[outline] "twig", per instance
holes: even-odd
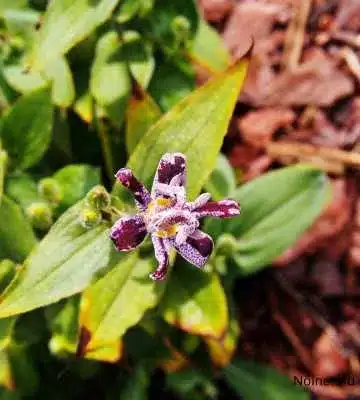
[[[360,61],[358,57],[354,51],[350,48],[348,47],[344,47],[340,52],[340,54],[343,58],[351,71],[360,83]]]
[[[300,359],[303,364],[308,370],[308,371],[312,371],[312,358],[305,346],[302,343],[292,327],[280,313],[275,312],[274,319],[279,325],[281,329],[292,345],[296,351]]]
[[[333,39],[341,41],[353,47],[355,47],[360,48],[360,34],[354,34],[353,32],[343,31],[335,31],[330,34]]]
[[[285,68],[294,69],[299,63],[303,46],[306,26],[307,21],[311,7],[312,0],[302,0],[299,4],[297,11],[294,9],[294,14],[287,31],[285,40],[284,57],[283,64]]]
[[[107,127],[105,126],[104,122],[101,117],[97,116],[96,121],[96,126],[100,143],[101,141],[102,152],[104,160],[106,174],[110,181],[114,180],[113,179],[114,169],[112,153],[110,140]]]
[[[322,147],[301,143],[289,141],[279,141],[277,142],[271,142],[267,145],[266,152],[272,157],[280,160],[287,164],[296,161],[306,161],[314,164],[324,169],[325,171],[337,174],[343,174],[346,166],[360,167],[360,154],[356,152],[346,151],[333,148]]]

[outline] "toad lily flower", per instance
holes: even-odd
[[[154,248],[156,258],[159,264],[156,270],[149,276],[155,280],[161,280],[165,278],[169,262],[169,250],[173,247],[186,260],[197,267],[202,268],[208,259],[213,249],[213,242],[210,236],[198,229],[200,218],[208,216],[223,218],[239,215],[240,209],[237,201],[225,199],[218,202],[210,201],[210,193],[203,193],[194,202],[186,202],[185,193],[186,170],[185,157],[182,153],[166,153],[160,160],[153,183],[151,194],[146,188],[134,175],[130,169],[122,168],[117,172],[116,177],[122,184],[132,192],[139,212],[136,216],[122,216],[112,227],[110,235],[118,251],[131,251],[140,244],[149,232]]]

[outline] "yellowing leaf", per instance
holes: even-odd
[[[228,324],[228,311],[225,293],[219,279],[215,274],[205,273],[187,264],[183,263],[173,271],[163,299],[161,303],[162,313],[166,321],[192,334],[215,338],[219,338],[224,334]]]
[[[82,330],[87,332],[85,341],[84,337],[80,344],[82,354],[86,354],[107,344],[112,343],[119,339],[126,331],[140,320],[146,311],[156,305],[164,287],[164,283],[153,282],[149,277],[149,273],[156,268],[156,263],[151,260],[139,260],[136,252],[131,254],[121,257],[117,265],[106,275],[85,291],[82,298],[80,316],[80,326]]]
[[[222,367],[226,366],[231,360],[236,350],[238,335],[239,337],[239,327],[236,319],[230,321],[228,330],[224,336],[220,339],[206,338],[205,340],[208,347],[210,357],[216,366]]]

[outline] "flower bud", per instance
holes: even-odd
[[[94,208],[88,207],[86,207],[81,211],[80,216],[80,222],[83,227],[88,229],[92,228],[98,224],[101,220],[101,212],[98,210]]]
[[[154,5],[154,1],[156,0],[143,0],[140,2],[139,13],[140,17],[144,17],[146,15],[150,12]]]
[[[174,18],[171,22],[171,29],[177,39],[181,41],[185,41],[189,36],[191,27],[189,20],[185,17],[180,15]]]
[[[111,198],[109,194],[103,186],[99,185],[98,185],[89,191],[86,197],[87,204],[88,204],[90,208],[93,208],[97,210],[102,210],[106,209],[110,206],[111,202]]]
[[[68,345],[65,341],[65,340],[60,337],[57,336],[53,336],[50,340],[48,345],[50,353],[59,357],[64,357],[68,356],[69,352]]]
[[[230,234],[226,233],[221,235],[218,239],[216,243],[216,254],[219,255],[230,256],[234,254],[236,252],[237,248],[237,240]]]
[[[51,207],[47,203],[43,202],[36,202],[31,204],[26,208],[26,212],[27,216],[31,222],[32,226],[36,229],[44,231],[48,230],[51,226],[53,222],[53,217]]]
[[[61,201],[63,197],[63,193],[62,189],[59,184],[55,179],[51,178],[45,178],[41,180],[40,180],[38,184],[38,191],[39,193],[43,198],[51,203],[57,204]]]

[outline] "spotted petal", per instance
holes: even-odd
[[[220,218],[226,218],[236,216],[240,214],[240,208],[239,204],[235,201],[230,199],[225,199],[217,202],[213,201],[210,201],[202,205],[194,210],[193,212],[197,218],[200,218],[208,216]]]
[[[120,251],[128,251],[132,250],[138,246],[144,239],[147,233],[147,232],[143,217],[139,215],[134,216],[126,216],[119,219],[113,226],[110,233],[110,237],[114,243],[117,250]]]
[[[167,273],[169,262],[169,244],[167,240],[159,237],[155,235],[152,235],[152,240],[156,258],[159,263],[157,269],[149,276],[154,280],[163,280]]]
[[[174,246],[180,255],[186,260],[197,267],[202,268],[207,261],[213,249],[213,242],[210,236],[199,230],[197,230],[185,240],[187,241],[180,245],[176,245],[174,240]]]
[[[135,199],[137,207],[141,210],[145,210],[148,205],[151,201],[149,192],[143,184],[136,178],[131,170],[127,168],[121,168],[115,175],[118,180],[127,188],[131,191]]]
[[[152,189],[152,195],[156,197],[157,196],[163,194],[161,187],[164,185],[180,186],[184,186],[186,182],[186,163],[185,156],[181,153],[165,153],[161,159],[158,165]]]

